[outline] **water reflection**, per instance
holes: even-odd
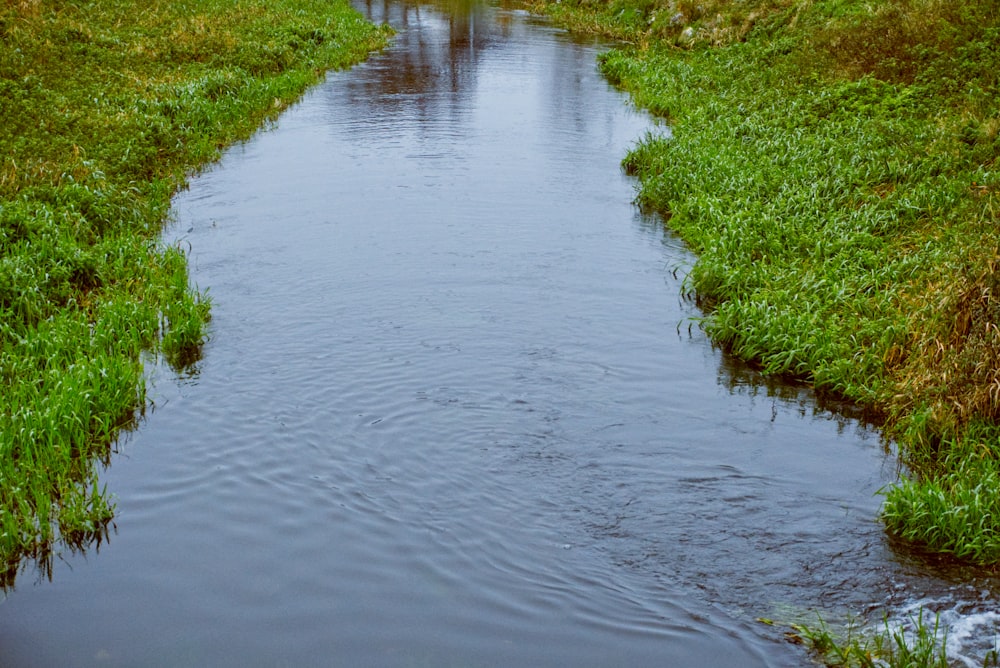
[[[481,91],[480,75],[493,79],[499,75],[496,67],[482,66],[491,52],[502,51],[516,30],[523,34],[526,28],[551,31],[550,27],[509,10],[499,12],[479,0],[440,0],[428,3],[402,3],[389,0],[359,0],[354,4],[370,21],[390,23],[398,28],[392,65],[366,64],[379,70],[379,76],[347,82],[346,100],[357,109],[355,118],[367,118],[374,127],[397,133],[401,125],[431,143],[437,133],[448,133],[450,128],[459,126],[472,110],[472,102]],[[554,119],[550,130],[579,136],[598,123],[605,125],[604,138],[609,143],[614,140],[615,111],[602,106],[581,104],[587,83],[581,74],[596,69],[592,51],[572,48],[549,60],[537,75],[525,67],[523,86],[544,85],[545,94],[537,99],[547,105]],[[492,113],[519,116],[528,124],[531,115],[514,108],[515,98],[499,99]],[[515,68],[501,76],[518,76]],[[594,40],[575,38],[581,43],[594,44]]]
[[[735,395],[766,398],[798,406],[801,414],[816,417],[825,416],[837,423],[839,430],[849,429],[858,434],[870,434],[881,425],[877,413],[849,400],[819,393],[809,384],[795,379],[764,375],[755,366],[736,357],[724,350],[720,350],[719,383]],[[885,443],[888,452],[892,444]]]
[[[0,602],[8,593],[13,592],[18,581],[30,576],[34,584],[52,581],[57,563],[83,557],[89,552],[97,553],[109,540],[116,528],[112,519],[108,519],[90,529],[77,531],[69,535],[60,533],[57,524],[52,527],[56,537],[50,542],[36,545],[32,551],[22,555],[17,559],[0,565]],[[117,454],[117,444],[108,443],[102,450],[91,453],[96,467],[103,472],[110,466]],[[142,421],[145,412],[144,408],[135,414],[129,422],[121,427],[118,443],[124,442]],[[97,483],[96,473],[94,478],[78,483],[88,489]]]
[[[0,574],[0,601],[16,590],[17,586],[24,586],[24,579],[28,577],[34,586],[52,582],[55,575],[57,564],[66,564],[78,560],[99,555],[102,547],[110,543],[110,537],[118,531],[113,521],[109,521],[95,529],[69,537],[61,536],[54,543],[40,546],[32,553],[25,556],[14,564],[9,564],[7,570]]]
[[[505,26],[481,22],[477,32],[477,19],[485,9],[482,2],[455,0],[442,1],[444,5],[453,5],[457,13],[449,13],[444,27],[446,34],[442,37],[439,30],[409,30],[411,26],[420,25],[423,17],[431,12],[430,7],[396,2],[367,0],[356,5],[369,20],[376,23],[391,23],[399,32],[396,48],[399,54],[390,67],[382,69],[378,78],[366,81],[364,86],[353,86],[349,101],[358,107],[358,114],[368,114],[375,122],[383,122],[387,116],[402,117],[418,122],[430,122],[433,126],[443,122],[459,122],[458,115],[464,107],[460,98],[474,88],[474,81],[481,52],[493,47],[506,31]]]
[[[0,565],[0,601],[7,594],[15,590],[18,583],[28,577],[35,586],[53,580],[58,564],[86,558],[90,554],[99,554],[101,548],[109,543],[112,536],[118,533],[113,517],[95,525],[92,529],[78,531],[70,535],[63,534],[54,526],[55,538],[49,543],[36,546],[34,550],[13,561]],[[148,351],[141,354],[146,377],[153,384],[158,377],[165,382],[189,385],[196,382],[200,371],[202,349],[200,347],[182,359],[168,359],[161,354]],[[156,406],[150,403],[141,406],[120,427],[115,441],[105,444],[102,450],[91,453],[97,472],[93,479],[80,483],[87,488],[94,486],[113,464],[123,456],[123,450],[150,416],[155,413]],[[106,490],[109,500],[114,504],[114,490]]]

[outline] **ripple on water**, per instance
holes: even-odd
[[[133,665],[801,665],[806,657],[754,618],[817,606],[835,614],[883,604],[904,606],[942,580],[899,561],[875,521],[875,491],[894,475],[879,444],[863,425],[820,408],[806,389],[769,384],[712,348],[689,319],[700,315],[679,296],[681,275],[693,259],[658,219],[635,210],[633,183],[619,172],[625,149],[652,126],[598,77],[595,45],[578,44],[515,14],[483,8],[470,36],[468,18],[446,19],[430,7],[367,6],[370,18],[407,24],[396,45],[351,72],[333,73],[269,131],[234,149],[175,199],[176,231],[190,245],[194,280],[213,297],[212,337],[196,370],[175,384],[167,370],[154,370],[155,407],[103,478],[119,498],[118,532],[96,557],[65,555],[50,586],[23,589],[6,601],[0,623],[0,663],[49,666],[108,662]],[[965,591],[948,598],[963,649],[996,618],[964,606]]]

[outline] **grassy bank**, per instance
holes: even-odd
[[[574,29],[613,37],[629,43],[602,57],[603,72],[641,105],[671,121],[672,137],[648,137],[626,157],[625,167],[641,179],[641,203],[660,212],[699,256],[687,280],[705,312],[704,326],[715,340],[768,372],[809,380],[819,392],[849,398],[867,407],[898,445],[908,474],[886,492],[881,515],[894,542],[994,568],[1000,565],[1000,101],[1000,5],[968,0],[557,0],[540,7]],[[841,635],[823,627],[797,630],[828,665],[948,666],[938,628],[920,619],[910,636],[889,625]]]
[[[889,532],[928,550],[991,566],[1000,561],[1000,82],[1000,6],[968,0],[741,0],[559,0],[546,10],[576,29],[603,33],[633,44],[606,54],[600,65],[611,80],[632,94],[637,103],[672,121],[673,137],[650,137],[627,156],[626,167],[641,179],[641,203],[663,212],[700,258],[687,280],[707,313],[703,324],[715,340],[769,372],[811,380],[819,392],[847,397],[868,407],[898,444],[911,474],[886,494],[882,515]]]
[[[190,289],[183,251],[165,245],[158,239],[172,196],[194,169],[217,158],[222,147],[249,136],[264,120],[275,116],[329,69],[348,66],[385,43],[387,30],[368,25],[343,2],[308,0],[192,0],[136,4],[125,0],[5,0],[0,10],[0,360],[0,584],[11,583],[22,555],[44,555],[57,535],[73,543],[96,537],[112,516],[113,504],[97,483],[96,463],[105,460],[118,430],[131,424],[145,403],[140,351],[152,350],[180,368],[196,360],[205,335],[208,307],[206,296]]]

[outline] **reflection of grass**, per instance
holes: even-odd
[[[747,0],[743,2],[659,0],[563,0],[551,11],[577,25],[627,38],[638,46],[611,52],[601,61],[605,73],[646,107],[672,119],[672,138],[649,137],[628,156],[625,165],[642,179],[641,202],[668,214],[672,226],[700,256],[688,280],[706,310],[705,326],[718,342],[769,372],[808,379],[821,391],[857,400],[885,420],[886,434],[896,439],[914,477],[887,491],[883,515],[890,532],[929,548],[980,563],[1000,562],[1000,211],[1000,11],[995,4],[970,1]]]
[[[385,42],[386,33],[368,26],[345,5],[309,0],[151,2],[139,6],[125,0],[99,0],[85,5],[44,0],[12,0],[0,6],[0,118],[0,307],[0,561],[11,578],[20,554],[44,551],[56,532],[79,541],[98,534],[113,513],[106,492],[98,486],[93,460],[104,458],[117,431],[130,423],[145,397],[139,351],[154,346],[179,366],[193,362],[205,337],[208,299],[189,289],[184,253],[157,240],[172,195],[192,169],[216,158],[221,147],[247,136],[264,120],[280,111],[329,68],[346,66]]]

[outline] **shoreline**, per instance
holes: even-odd
[[[0,54],[0,115],[10,120],[0,138],[0,372],[5,383],[0,410],[0,587],[12,587],[24,556],[46,559],[57,537],[71,546],[102,540],[115,512],[109,491],[98,486],[97,464],[108,464],[116,436],[136,423],[147,401],[140,353],[151,350],[179,369],[195,364],[206,336],[210,309],[209,295],[190,286],[184,250],[164,244],[159,235],[168,218],[171,198],[194,172],[217,160],[224,148],[249,137],[332,70],[352,66],[386,44],[391,30],[369,24],[345,2],[330,4],[314,0],[226,3],[217,0],[151,5],[140,14],[125,0],[102,0],[88,5],[22,0],[0,9],[0,31],[6,47]]]
[[[880,418],[885,436],[895,441],[912,476],[886,491],[881,517],[890,535],[921,549],[992,568],[1000,561],[1000,176],[1000,59],[991,46],[1000,30],[1000,13],[967,1],[948,7],[826,0],[807,4],[778,0],[643,3],[625,0],[607,4],[565,0],[534,6],[569,29],[614,37],[628,44],[604,55],[599,66],[611,82],[630,94],[636,104],[672,122],[671,138],[649,137],[631,151],[622,164],[640,179],[639,203],[660,212],[699,258],[686,282],[706,314],[701,323],[714,341],[768,373],[809,382],[817,391],[859,403]]]

